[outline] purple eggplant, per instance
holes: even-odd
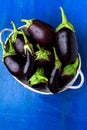
[[[14,30],[12,36],[11,37],[11,41],[13,44],[15,50],[19,55],[23,56],[27,55],[25,53],[27,48],[27,51],[28,49],[31,54],[32,56],[34,52],[32,51],[34,51],[33,48],[33,44],[30,43],[25,33],[22,29],[20,30],[17,29],[14,23],[15,22],[11,22]]]
[[[6,50],[3,42],[1,43],[2,45],[3,55],[2,59],[5,65],[12,75],[17,76],[22,76],[23,73],[22,73],[25,62],[25,59],[22,57],[17,55],[11,42],[9,38],[9,47],[8,51]]]
[[[3,53],[2,59],[5,65],[11,74],[15,76],[20,79],[21,78],[26,76],[28,79],[30,75],[31,77],[32,72],[34,67],[33,68],[34,64],[33,61],[34,63],[33,57],[30,52],[26,49],[26,56],[24,57],[20,55],[19,56],[17,52],[16,54],[16,52],[13,45],[11,37],[10,37],[7,43],[7,46],[5,46],[3,42],[1,43],[2,47]]]
[[[40,43],[39,44],[44,47],[48,47],[48,48],[53,46],[55,37],[55,32],[53,27],[46,23],[39,20],[35,20],[35,19],[28,20],[22,19],[22,22],[26,22],[26,26],[29,33],[32,37],[36,43],[36,44]]]
[[[53,47],[55,60],[55,65],[53,69],[52,70],[49,81],[48,82],[48,86],[50,90],[52,93],[56,93],[61,90],[60,86],[59,85],[59,77],[61,70],[62,64],[57,55],[55,47],[54,49]]]
[[[30,52],[27,50],[26,51],[26,58],[25,56],[26,61],[24,66],[23,69],[23,75],[27,77],[27,79],[33,74],[34,68],[34,59]]]
[[[35,62],[37,62],[37,64],[39,67],[43,67],[45,71],[45,75],[49,78],[51,72],[54,65],[54,61],[53,50],[50,51],[46,49],[43,48],[45,47],[41,47],[38,43],[37,46],[38,49],[35,53]],[[48,68],[49,68],[49,69],[48,70]]]
[[[25,76],[27,76],[28,79],[29,77],[30,76],[33,69],[33,63],[34,65],[33,60],[34,62],[33,56],[34,52],[33,50],[33,46],[28,40],[26,35],[23,30],[18,30],[13,22],[12,23],[14,29],[13,33],[10,38],[11,46],[13,46],[14,49],[17,54],[16,55],[18,56],[13,57],[15,56],[11,56],[13,59],[12,63],[13,61],[13,63],[16,62],[17,59],[19,66],[21,72],[20,75]],[[6,47],[9,48],[9,42],[7,42]],[[19,76],[19,74],[18,74],[14,76]],[[23,61],[23,66],[21,66],[22,64]],[[18,65],[15,66],[18,67]]]
[[[60,59],[64,65],[67,64],[73,63],[75,60],[78,54],[78,47],[75,33],[73,25],[67,21],[67,19],[64,13],[64,10],[60,7],[62,15],[62,22],[56,29],[56,37],[55,44],[57,51],[57,53]]]
[[[65,87],[70,81],[71,83],[71,81],[75,76],[77,72],[77,69],[79,65],[79,59],[78,56],[73,64],[66,65],[62,70],[59,78],[59,83],[60,87]]]
[[[25,60],[17,55],[11,55],[4,58],[4,63],[7,68],[11,74],[17,77],[19,77],[20,75],[20,77],[24,74],[22,73],[24,65],[25,61],[24,63]]]
[[[24,40],[23,36],[21,32],[21,30],[18,30],[15,25],[13,21],[11,23],[13,27],[14,31],[13,29],[13,34],[12,34],[10,39],[11,39],[12,44],[13,43],[14,48],[16,52],[17,53],[22,56],[23,54],[24,56]]]

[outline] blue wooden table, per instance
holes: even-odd
[[[75,90],[71,90],[69,89],[61,93],[49,96],[37,94],[31,91],[26,89],[15,80],[8,71],[2,62],[2,54],[1,45],[0,48],[0,130],[54,130],[87,130],[87,0],[78,0],[80,1],[72,0],[46,0],[48,1],[42,0],[0,0],[0,31],[4,28],[9,27],[7,28],[12,28],[10,21],[14,21],[18,27],[24,24],[19,21],[23,18],[29,19],[32,18],[42,19],[40,20],[47,22],[56,28],[56,27],[61,21],[61,14],[58,6],[62,6],[64,9],[68,19],[74,26],[75,27],[78,44],[79,50],[82,60],[82,70],[85,76],[85,81],[83,87],[79,89]],[[4,41],[7,38],[6,33],[3,37]]]

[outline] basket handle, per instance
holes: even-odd
[[[7,31],[7,32],[11,32],[12,34],[13,30],[12,29],[7,28],[3,29],[0,33],[0,42],[3,42],[2,38],[2,34]]]
[[[72,86],[67,87],[71,89],[76,89],[81,88],[84,82],[84,76],[82,71],[80,69],[79,73],[81,80],[79,84],[80,85]]]

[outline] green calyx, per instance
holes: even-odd
[[[30,42],[29,44],[25,44],[24,47],[24,53],[26,56],[26,50],[28,50],[33,57],[34,53],[33,46]]]
[[[7,51],[4,45],[4,42],[1,42],[3,52],[2,61],[4,61],[4,58],[8,56],[15,55],[16,55],[16,53],[11,41],[9,37],[9,42],[8,40],[9,44],[9,49]]]
[[[77,70],[77,68],[79,64],[79,59],[78,56],[73,64],[66,65],[63,70],[63,75],[75,75]]]
[[[62,7],[60,7],[62,18],[62,23],[56,28],[56,32],[57,32],[61,29],[63,28],[67,28],[71,30],[73,33],[75,31],[73,26],[67,19],[65,15],[64,11]]]
[[[24,47],[24,52],[26,56],[26,50],[28,50],[31,54],[32,56],[34,53],[34,51],[32,43],[29,42],[23,30],[21,30],[21,33],[23,36],[25,44]]]
[[[16,53],[12,43],[16,41],[17,35],[19,33],[13,21],[11,23],[13,27],[14,31],[11,37],[10,36],[8,41],[9,45],[9,49],[7,51],[4,44],[4,42],[1,42],[3,52],[2,61],[4,61],[4,58],[11,55],[16,55]]]
[[[49,56],[51,53],[51,52],[42,48],[41,48],[39,44],[37,44],[37,48],[40,49],[35,53],[36,57],[35,60],[38,60],[43,59],[47,61],[49,61]]]
[[[17,29],[13,21],[11,23],[13,27],[14,31],[11,37],[11,42],[14,42],[15,44],[17,37],[18,33],[19,34],[23,36],[25,44],[24,45],[24,53],[26,56],[26,50],[30,50],[29,51],[31,54],[32,56],[34,54],[33,45],[30,43],[29,42],[23,30],[22,29],[20,30]]]
[[[54,54],[55,62],[55,67],[60,70],[61,70],[62,63],[61,62],[59,59],[58,55],[57,57],[56,49],[53,47]]]
[[[45,77],[44,73],[44,69],[42,68],[38,68],[34,74],[32,75],[28,81],[29,85],[31,86],[36,85],[40,83],[47,83],[48,81],[49,80]]]
[[[14,42],[16,41],[18,33],[19,34],[21,34],[21,31],[16,28],[16,26],[12,20],[11,23],[13,27],[13,33],[11,37],[11,41]]]
[[[33,22],[33,19],[28,20],[24,19],[21,20],[21,21],[26,23],[26,26],[27,28],[31,26]]]

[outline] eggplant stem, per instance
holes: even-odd
[[[25,43],[27,45],[29,42],[23,30],[21,30]]]
[[[62,17],[62,24],[67,23],[68,22],[66,16],[62,7],[60,6],[61,13]]]
[[[32,75],[28,81],[30,86],[31,86],[41,83],[47,83],[48,79],[44,76],[44,69],[42,68],[38,68],[34,74]]]
[[[17,33],[18,34],[21,32],[17,30],[16,26],[12,20],[11,23],[13,27],[13,33],[11,38],[12,42],[15,42],[17,37]]]
[[[40,51],[42,49],[39,44],[37,44],[37,47]]]
[[[71,30],[73,32],[75,32],[73,25],[68,21],[66,16],[62,7],[60,7],[62,18],[62,23],[59,25],[57,27],[55,31],[57,32],[61,29],[63,28],[67,28]]]
[[[14,55],[16,53],[14,48],[10,39],[9,40],[9,52],[12,52]]]
[[[78,56],[73,64],[73,67],[76,69],[78,67],[79,61]]]
[[[21,29],[22,30],[17,30],[17,29],[13,21],[11,23],[13,27],[14,31],[13,35],[12,36],[12,42],[15,42],[17,37],[17,33],[18,34],[24,35],[23,36],[25,42],[24,51],[26,55],[26,49],[28,49],[31,54],[32,55],[34,51],[33,48],[34,47],[30,45],[31,43],[30,44],[23,30]]]
[[[25,43],[24,48],[24,52],[26,56],[26,50],[28,50],[32,56],[34,55],[34,51],[33,46],[30,42],[29,44],[26,45]]]
[[[9,41],[9,50],[7,52],[4,45],[4,42],[1,42],[2,49],[3,53],[2,58],[2,62],[4,62],[4,58],[11,55],[16,55],[16,53],[11,43],[10,38]]]
[[[73,64],[66,65],[63,70],[63,74],[66,75],[75,75],[76,73],[77,68],[79,63],[79,61],[78,56]]]
[[[35,60],[43,59],[47,61],[49,61],[49,55],[51,55],[51,52],[47,50],[46,50],[43,48],[39,46],[41,45],[37,44],[37,47],[39,50],[35,52],[36,57]]]
[[[3,55],[6,54],[5,45],[4,47],[4,42],[1,42],[2,49],[3,53]]]
[[[11,23],[13,27],[14,32],[17,32],[18,31],[16,27],[16,26],[12,20]]]
[[[62,64],[58,56],[57,55],[56,50],[53,46],[54,55],[55,59],[55,67],[59,69],[60,71],[61,69]]]
[[[32,20],[34,19],[26,20],[27,19],[22,19],[21,21],[26,23],[26,27],[28,28],[29,27],[32,25]]]
[[[23,30],[21,30],[21,34],[22,34],[25,42],[24,49],[25,55],[26,53],[27,48],[28,49],[32,56],[34,53],[33,45],[30,43],[29,42]]]

